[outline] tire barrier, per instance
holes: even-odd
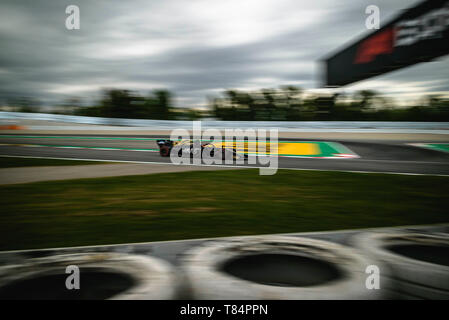
[[[182,262],[191,293],[195,299],[296,299],[380,299],[387,298],[385,290],[369,290],[365,285],[367,275],[365,271],[367,266],[380,263],[368,259],[351,248],[330,242],[305,238],[282,236],[257,236],[237,238],[227,241],[212,241],[188,251],[185,255]],[[388,281],[386,277],[381,285],[388,287]]]
[[[99,300],[103,299],[124,300],[161,299],[166,300],[175,298],[176,292],[176,280],[173,269],[168,263],[153,257],[127,254],[103,252],[104,253],[85,253],[58,255],[32,259],[27,259],[20,263],[0,267],[0,300],[17,299],[23,300],[34,299],[65,299],[90,299]],[[68,289],[66,282],[71,273],[66,273],[66,268],[73,265],[79,267],[79,289]]]
[[[352,243],[367,255],[372,258],[382,261],[390,267],[394,289],[398,294],[398,298],[407,299],[449,299],[449,235],[441,233],[437,234],[409,233],[404,232],[398,233],[364,233],[354,236]]]

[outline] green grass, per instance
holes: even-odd
[[[75,165],[106,164],[106,162],[94,161],[72,160],[47,159],[39,158],[32,158],[10,157],[0,157],[0,168],[24,167],[41,166],[56,166]]]
[[[255,168],[235,171],[185,172],[181,173],[45,182],[17,185],[1,186],[0,250],[87,245],[241,235],[310,231],[448,222],[449,191],[449,177],[418,176],[279,170],[275,176],[260,176]]]

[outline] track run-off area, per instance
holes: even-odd
[[[383,140],[367,140],[309,139],[305,140],[279,137],[278,150],[279,155],[278,164],[279,168],[316,170],[395,173],[414,174],[449,175],[449,144],[430,141],[426,142]],[[170,158],[164,158],[159,155],[156,140],[168,137],[151,135],[145,136],[120,135],[56,134],[0,134],[0,156],[34,157],[43,158],[73,159],[144,163],[163,163],[170,165]],[[237,166],[256,167],[261,165],[245,164],[241,165],[233,164]]]

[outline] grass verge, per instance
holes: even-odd
[[[260,176],[257,169],[232,171],[188,172],[177,173],[33,183],[28,184],[0,186],[1,211],[0,220],[0,250],[105,244],[225,236],[326,230],[448,222],[449,191],[449,177],[444,177],[281,170],[275,176]]]

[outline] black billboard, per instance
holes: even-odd
[[[427,0],[404,12],[382,27],[348,47],[325,59],[325,86],[342,86],[421,62],[428,61],[449,53],[449,0]]]

